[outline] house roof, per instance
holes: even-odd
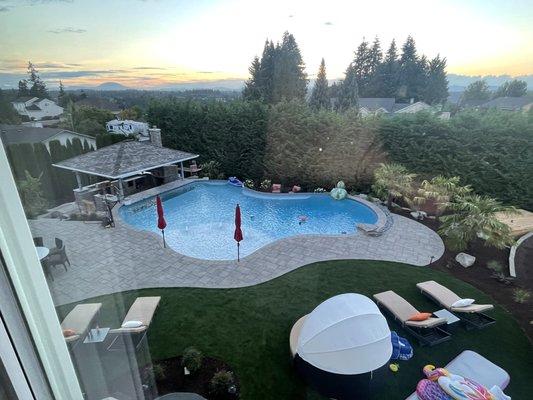
[[[393,112],[393,107],[395,103],[395,98],[358,98],[359,107],[364,108],[371,112],[376,111],[382,108],[389,112]]]
[[[44,128],[20,125],[10,125],[0,124],[0,137],[4,144],[9,145],[9,144],[28,143],[37,143],[49,140],[60,133],[65,132],[85,138],[94,139],[93,137],[83,134],[60,128]]]
[[[99,176],[111,179],[123,178],[135,175],[148,170],[181,162],[193,159],[198,157],[198,155],[178,150],[171,149],[154,145],[147,141],[143,142],[135,141],[123,141],[118,143],[56,163],[54,166],[91,175]]]
[[[422,101],[416,101],[418,102],[410,103],[395,103],[393,108],[393,112],[395,113],[400,111],[401,110],[405,110],[416,105],[421,105],[425,108],[423,109],[428,109],[432,107],[426,103]]]
[[[38,98],[33,96],[22,96],[24,97],[20,97],[13,101],[13,103],[24,103],[30,100],[34,100],[32,99],[38,100]]]
[[[494,99],[485,103],[480,106],[483,108],[498,108],[504,110],[517,110],[529,104],[533,103],[533,97],[500,97],[495,99]]]

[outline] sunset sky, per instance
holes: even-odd
[[[400,45],[410,33],[415,38],[419,51],[430,57],[440,54],[448,59],[448,72],[469,75],[524,75],[533,73],[533,6],[530,0],[480,0],[340,1],[332,0],[323,2],[279,0],[251,1],[223,0],[218,1],[196,0],[0,0],[0,88],[13,87],[23,77],[28,60],[33,60],[51,88],[61,79],[67,85],[95,85],[107,81],[118,82],[131,87],[156,88],[181,83],[246,79],[251,58],[260,54],[266,38],[279,39],[286,29],[294,34],[300,46],[310,77],[314,77],[321,58],[325,58],[329,79],[339,78],[352,58],[354,50],[364,37],[371,41],[378,34],[385,49],[394,37]]]

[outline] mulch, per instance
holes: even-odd
[[[459,279],[468,283],[491,296],[498,303],[513,315],[529,339],[533,344],[533,326],[532,322],[533,310],[533,298],[524,304],[516,303],[513,298],[513,291],[517,288],[522,288],[530,290],[533,296],[533,238],[530,238],[519,247],[515,260],[517,260],[516,267],[517,277],[511,284],[507,285],[491,277],[493,271],[486,267],[487,263],[492,260],[500,262],[503,266],[508,268],[509,262],[509,249],[500,250],[493,247],[486,247],[481,240],[474,241],[465,252],[476,257],[474,265],[468,268],[463,267],[454,260],[457,253],[446,248],[443,256],[438,260],[430,264],[430,268],[446,272]],[[437,232],[439,225],[438,220],[427,218],[418,222]],[[410,218],[410,213],[402,209],[393,209],[391,212]]]
[[[238,378],[234,373],[234,382],[237,389],[237,394],[216,397],[211,394],[209,388],[211,379],[216,372],[224,370],[227,371],[232,371],[231,367],[223,361],[215,358],[204,356],[201,368],[197,371],[189,375],[185,375],[183,367],[181,363],[181,356],[162,360],[157,363],[164,368],[164,378],[156,377],[157,391],[159,396],[170,393],[181,392],[187,392],[196,393],[210,400],[233,400],[239,398],[240,388]]]

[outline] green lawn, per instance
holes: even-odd
[[[267,283],[243,289],[204,289],[182,288],[148,289],[133,291],[90,299],[103,303],[100,326],[117,326],[136,296],[162,295],[160,306],[149,332],[150,351],[154,360],[175,356],[188,346],[195,346],[208,355],[223,359],[233,367],[241,383],[243,399],[310,399],[319,397],[306,387],[293,372],[289,358],[288,339],[292,324],[301,316],[329,297],[346,292],[362,293],[368,296],[392,288],[422,311],[435,311],[437,307],[417,291],[415,286],[417,282],[432,279],[439,281],[463,296],[475,298],[479,303],[492,301],[490,297],[469,285],[446,274],[425,268],[396,263],[364,261],[332,261],[308,265]],[[415,356],[409,361],[400,363],[400,371],[394,375],[391,371],[385,390],[379,398],[402,399],[412,392],[421,376],[421,368],[429,362],[441,367],[466,348],[477,351],[508,371],[512,381],[506,392],[517,399],[530,398],[531,391],[533,350],[529,341],[509,313],[497,305],[491,315],[497,319],[497,324],[480,331],[465,331],[459,328],[451,341],[432,347],[420,347],[388,317],[390,327],[409,339],[414,346]],[[73,304],[58,308],[60,315],[64,315],[72,308]]]

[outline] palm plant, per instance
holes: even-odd
[[[459,186],[460,178],[456,176],[452,177],[447,177],[439,175],[429,180],[424,180],[417,191],[417,195],[413,199],[414,204],[423,204],[430,200],[437,204],[439,211],[441,212],[445,210],[447,204],[456,196],[463,196],[472,191],[470,186]]]
[[[395,163],[382,164],[374,171],[374,184],[372,187],[374,191],[379,197],[386,198],[387,204],[390,207],[394,199],[403,198],[401,197],[408,199],[408,196],[413,192],[412,185],[413,180],[416,176],[416,174],[409,173],[407,169],[403,165]]]
[[[482,196],[469,193],[461,196],[456,196],[453,200],[445,203],[445,206],[451,214],[440,217],[442,223],[439,233],[444,237],[447,244],[451,249],[459,251],[467,248],[470,242],[476,238],[480,238],[484,241],[486,245],[493,246],[500,249],[510,245],[514,242],[510,228],[505,224],[499,221],[496,214],[501,213],[512,214],[516,213],[516,208],[503,205],[495,199],[486,196]]]

